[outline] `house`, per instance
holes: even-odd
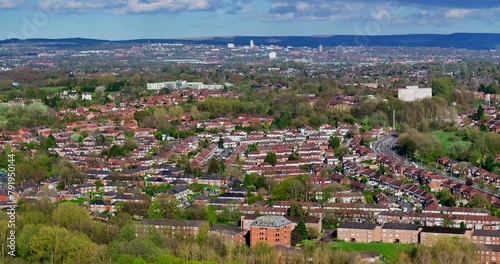
[[[100,200],[95,200],[91,202],[90,201],[88,208],[90,212],[99,213],[101,213],[105,211],[109,211],[111,207],[110,203],[106,201]]]
[[[178,186],[168,191],[168,194],[171,195],[175,196],[176,199],[182,201],[187,199],[188,195],[192,194],[192,192],[188,187],[184,186]]]
[[[205,175],[198,178],[197,179],[197,183],[202,184],[204,184],[212,186],[220,186],[224,184],[225,184],[225,180],[220,177],[220,176],[213,174],[209,175]]]
[[[212,234],[221,237],[223,240],[228,241],[226,240],[232,241],[237,244],[246,244],[248,236],[246,235],[250,232],[247,230],[236,227],[218,224],[214,224],[210,230],[210,234]]]
[[[293,229],[293,225],[291,221],[282,216],[267,216],[261,216],[254,220],[250,227],[250,246],[253,247],[261,242],[265,242],[271,247],[279,245],[287,247],[290,247],[291,243],[291,233]]]
[[[380,233],[381,226],[376,224],[370,223],[361,223],[349,222],[345,222],[339,224],[337,231],[337,237],[339,240],[343,240],[347,242],[360,242],[362,243],[377,242],[381,240],[381,231]]]

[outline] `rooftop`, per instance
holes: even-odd
[[[379,225],[372,223],[363,223],[349,222],[345,222],[339,224],[338,228],[342,228],[359,229],[366,229],[371,230],[375,229],[376,225],[377,226]]]
[[[267,216],[262,216],[258,217],[255,221],[252,222],[251,226],[259,227],[263,227],[280,228],[288,225],[292,223],[292,222],[282,216],[269,216],[265,215]]]
[[[454,228],[443,227],[433,226],[426,226],[422,228],[421,232],[424,233],[433,233],[452,234],[465,234],[466,231],[468,231],[468,229]]]

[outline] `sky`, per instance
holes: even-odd
[[[186,38],[220,36],[299,36],[322,35],[383,35],[424,33],[447,34],[460,32],[483,33],[500,33],[500,0],[309,0],[0,0],[0,39],[19,38],[57,38],[76,37],[115,40],[146,38]]]

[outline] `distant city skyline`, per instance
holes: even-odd
[[[220,36],[250,36],[347,35],[379,35],[427,33],[446,34],[460,32],[483,33],[500,33],[500,20],[497,15],[500,11],[500,0],[467,1],[429,0],[402,0],[396,1],[374,0],[352,0],[348,1],[328,0],[141,0],[0,0],[0,39],[17,38],[58,38],[77,37],[116,40],[147,38],[186,38]]]

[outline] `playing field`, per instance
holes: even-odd
[[[357,252],[361,252],[374,251],[380,254],[385,256],[389,260],[398,260],[401,253],[405,252],[407,253],[411,251],[414,247],[413,245],[404,244],[382,243],[361,243],[339,242],[334,242],[331,244],[332,248],[341,249],[346,251]]]

